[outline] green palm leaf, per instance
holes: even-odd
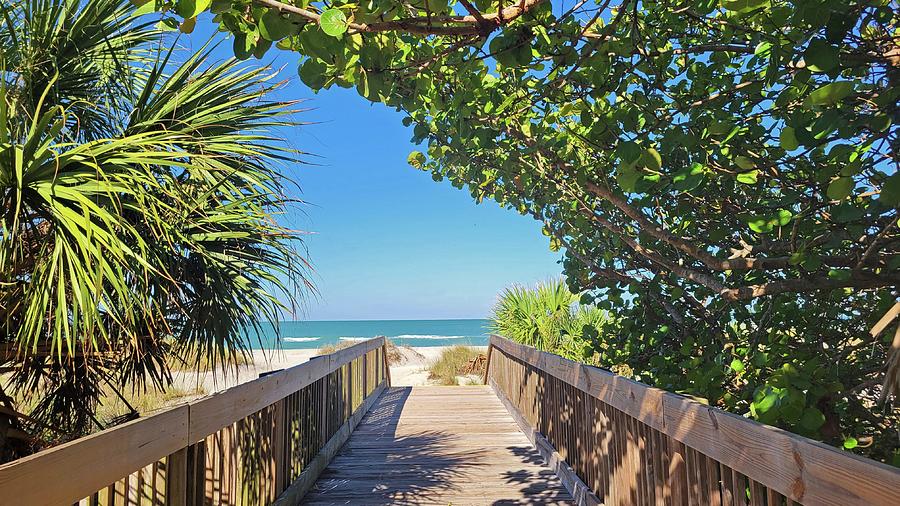
[[[120,0],[29,0],[4,6],[5,22],[0,23],[0,73],[0,194],[3,206],[0,256],[1,362],[13,374],[4,389],[33,407],[31,415],[72,435],[89,430],[105,384],[163,388],[171,381],[165,357],[175,353],[183,360],[222,365],[248,350],[247,332],[260,331],[262,322],[278,320],[310,286],[298,234],[280,225],[276,218],[288,205],[282,167],[302,155],[279,142],[274,130],[294,124],[295,104],[271,101],[266,97],[278,86],[264,70],[243,68],[236,62],[211,63],[209,47],[176,65],[170,52],[154,58],[150,44],[163,35],[132,18],[130,3]]]

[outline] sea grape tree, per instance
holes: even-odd
[[[299,76],[310,88],[355,87],[363,97],[400,110],[424,149],[409,154],[410,164],[471,193],[475,200],[489,199],[541,221],[553,248],[565,249],[564,269],[571,289],[616,312],[625,323],[619,346],[605,349],[609,363],[628,362],[640,379],[706,397],[715,404],[848,447],[863,446],[874,436],[869,454],[890,459],[897,419],[890,408],[875,408],[891,337],[872,339],[865,331],[894,302],[900,278],[900,231],[897,226],[900,180],[897,157],[900,84],[900,36],[896,0],[633,0],[521,1],[373,0],[369,1],[183,0],[152,3],[170,25],[191,29],[195,14],[209,8],[222,30],[233,33],[235,55],[262,57],[271,45],[298,53]]]

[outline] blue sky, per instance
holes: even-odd
[[[303,190],[298,196],[308,203],[284,218],[287,225],[313,233],[306,238],[318,293],[298,319],[328,320],[363,319],[486,318],[500,290],[515,283],[530,284],[561,275],[560,254],[550,252],[538,222],[487,200],[478,206],[467,192],[433,181],[430,174],[412,169],[405,160],[414,146],[410,141],[412,131],[401,124],[402,115],[380,104],[372,104],[352,90],[336,88],[315,95],[301,83],[296,73],[297,55],[271,49],[264,60],[251,60],[246,63],[283,68],[280,77],[289,81],[279,99],[310,99],[302,105],[312,109],[297,118],[312,124],[281,132],[294,147],[313,154],[316,165],[295,166],[291,173]],[[191,36],[179,39],[189,49],[199,49],[215,28],[208,17]],[[231,57],[230,39],[216,49],[221,58]]]

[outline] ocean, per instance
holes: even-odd
[[[446,346],[459,344],[464,345],[486,346],[488,342],[488,319],[451,319],[449,320],[360,320],[338,321],[285,321],[279,322],[281,334],[281,348],[286,349],[314,349],[344,341],[357,341],[383,335],[389,338],[396,344],[417,347]],[[248,336],[252,348],[262,348],[269,349],[277,347],[275,328],[269,324],[259,338],[255,335]]]

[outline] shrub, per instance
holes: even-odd
[[[492,331],[509,339],[575,360],[596,363],[595,349],[602,348],[604,341],[598,337],[610,326],[612,321],[608,313],[593,306],[578,305],[578,296],[571,293],[562,280],[554,280],[529,288],[514,286],[504,291],[494,308],[491,325]]]
[[[470,375],[484,375],[484,359],[478,360],[484,355],[476,348],[460,345],[444,348],[439,358],[429,366],[429,379],[435,380],[442,385],[459,385],[459,377]]]

